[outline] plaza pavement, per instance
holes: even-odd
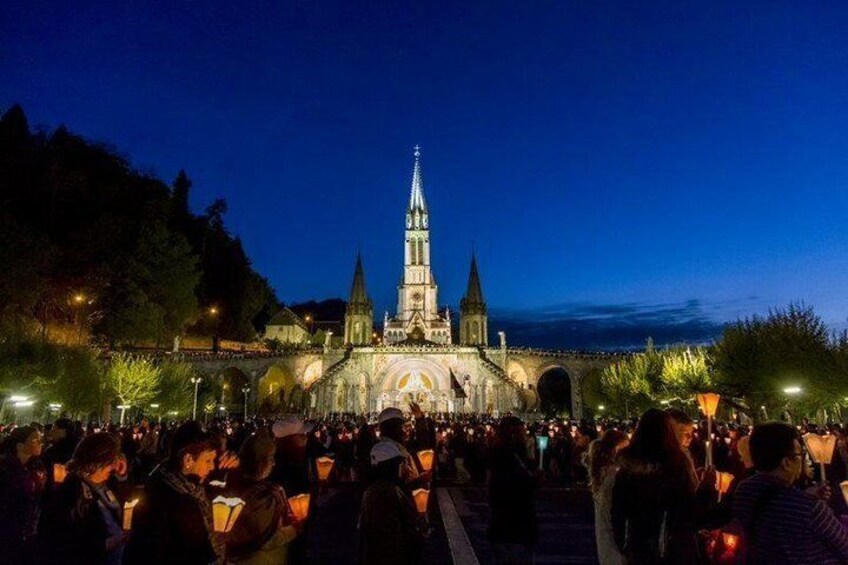
[[[431,531],[425,548],[425,562],[429,564],[445,564],[472,565],[488,563],[489,545],[486,535],[488,512],[485,487],[481,485],[459,485],[446,481],[436,488],[431,496],[430,509]],[[597,564],[594,536],[592,500],[585,486],[570,487],[544,486],[537,491],[536,501],[540,527],[540,539],[535,556],[535,564]],[[318,507],[309,532],[309,562],[319,564],[356,564],[358,560],[358,535],[357,524],[362,492],[358,484],[342,483],[319,498]]]

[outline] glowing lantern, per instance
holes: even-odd
[[[709,418],[714,417],[717,410],[717,407],[720,399],[720,395],[716,393],[701,393],[696,396],[701,411]]]
[[[316,463],[318,478],[321,482],[327,481],[332,470],[334,465],[334,459],[324,456],[323,456],[316,459]]]
[[[289,498],[288,501],[291,511],[297,522],[301,522],[305,521],[309,514],[310,494],[304,493]]]
[[[707,416],[707,437],[712,438],[712,419],[715,415],[720,398],[720,395],[716,393],[702,393],[695,395],[701,411]],[[713,467],[713,461],[712,444],[709,438],[706,442],[706,467]]]
[[[214,528],[215,532],[223,533],[227,533],[231,531],[234,524],[244,508],[245,502],[239,498],[226,498],[222,496],[218,496],[212,501],[213,519]]]
[[[737,548],[739,544],[739,536],[731,533],[722,532],[722,541],[726,551],[732,555],[735,554]]]
[[[122,524],[123,530],[127,531],[131,530],[133,511],[135,506],[138,504],[139,500],[135,498],[134,500],[125,502],[123,508],[123,520]]]
[[[425,514],[427,511],[428,503],[430,491],[426,489],[420,488],[413,491],[413,496],[418,513]]]
[[[841,490],[844,500],[845,498],[846,503],[848,503],[848,481],[844,481],[840,483],[840,486]]]
[[[718,499],[720,502],[722,495],[727,493],[735,476],[730,473],[724,472],[716,472],[716,478],[715,487],[718,493]]]
[[[832,435],[821,436],[816,434],[808,433],[802,436],[810,455],[814,462],[820,465],[822,478],[822,482],[826,482],[825,471],[825,465],[831,463],[836,443],[836,437]]]
[[[67,475],[67,471],[65,465],[57,463],[53,465],[53,477],[54,483],[59,484],[63,483]]]
[[[433,465],[434,455],[434,451],[429,449],[420,451],[417,454],[419,461],[421,464],[422,468],[425,472],[431,470]]]

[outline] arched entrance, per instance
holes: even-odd
[[[377,398],[377,410],[392,406],[408,411],[411,403],[417,403],[424,412],[450,412],[454,411],[453,400],[450,394],[450,383],[447,370],[437,363],[423,359],[403,359],[387,367],[378,380],[380,384],[380,392]]]
[[[571,378],[567,371],[562,367],[556,366],[547,369],[543,371],[538,380],[537,391],[539,397],[540,411],[546,414],[560,414],[565,413],[572,416],[572,395]]]

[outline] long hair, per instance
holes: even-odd
[[[620,444],[628,439],[625,433],[615,429],[609,429],[599,438],[591,442],[587,451],[583,457],[583,464],[587,468],[589,477],[589,488],[594,493],[599,489],[603,478],[603,473],[606,468],[614,463],[616,456],[616,449]]]
[[[675,434],[671,416],[662,410],[652,408],[646,411],[639,420],[638,424],[629,445],[622,453],[628,460],[646,465],[675,470],[685,468],[685,456]]]

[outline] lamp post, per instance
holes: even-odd
[[[218,307],[213,305],[209,307],[208,312],[213,321],[212,352],[213,354],[217,354],[219,350],[218,322],[219,311]]]
[[[792,413],[789,409],[790,405],[789,398],[796,396],[802,393],[802,388],[799,386],[790,386],[783,389],[784,394],[787,396],[786,410],[788,414],[790,423],[794,424]]]
[[[73,296],[71,301],[74,308],[74,314],[75,324],[77,325],[78,335],[77,343],[78,345],[82,343],[82,323],[80,313],[80,309],[84,307],[86,299],[85,295],[81,293],[78,293]]]
[[[192,419],[197,420],[196,416],[198,397],[198,393],[199,385],[203,379],[200,377],[193,377],[189,380],[194,384],[194,390],[193,413]]]
[[[250,391],[250,387],[245,386],[241,389],[243,393],[244,397],[244,419],[246,423],[248,416],[248,395]]]
[[[120,426],[124,425],[125,414],[126,410],[131,406],[124,404],[122,404],[117,406],[121,411],[120,418]]]

